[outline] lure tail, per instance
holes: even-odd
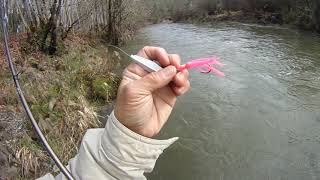
[[[220,77],[226,76],[225,75],[225,74],[214,67],[212,66],[215,65],[219,67],[223,67],[225,65],[221,63],[218,58],[214,57],[210,57],[212,58],[203,58],[192,60],[185,64],[180,66],[178,70],[181,71],[185,70],[186,69],[191,69],[196,68],[202,73],[207,74],[211,72]]]

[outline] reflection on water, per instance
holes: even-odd
[[[164,24],[151,26],[142,30],[134,40],[128,44],[126,48],[133,53],[145,45],[151,45],[162,46],[170,52],[180,54],[183,60],[213,55],[219,56],[226,65],[223,70],[227,76],[223,78],[218,78],[212,75],[203,75],[195,71],[191,71],[191,79],[192,89],[189,94],[180,98],[168,123],[162,132],[159,138],[166,138],[179,135],[180,140],[164,153],[157,162],[154,172],[148,175],[150,180],[171,179],[179,180],[204,179],[288,179],[292,180],[311,179],[320,179],[320,37],[314,34],[277,27],[270,27],[232,23],[225,23],[213,25]]]

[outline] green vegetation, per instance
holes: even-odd
[[[174,21],[213,22],[211,21],[231,20],[245,22],[265,24],[286,24],[293,25],[299,28],[309,30],[314,30],[320,32],[320,2],[316,0],[244,0],[172,0],[165,0],[161,1],[151,1],[149,2],[153,9],[153,21],[157,22],[163,19],[170,19]]]
[[[89,128],[95,128],[101,126],[96,112],[101,106],[112,102],[115,98],[120,81],[120,77],[111,71],[120,59],[112,57],[108,53],[107,48],[100,43],[88,39],[90,38],[71,37],[66,40],[66,53],[59,56],[48,56],[38,51],[30,52],[26,55],[22,48],[14,54],[19,69],[23,68],[24,70],[20,78],[31,109],[40,127],[44,132],[49,142],[53,149],[65,164],[75,155],[77,151],[84,132]],[[21,132],[10,138],[9,149],[13,157],[11,161],[16,163],[19,168],[19,173],[16,178],[28,179],[36,177],[52,171],[54,164],[48,156],[34,133],[33,129],[29,121],[25,121],[22,125]],[[17,96],[8,70],[5,66],[1,66],[1,77],[3,80],[0,85],[2,91],[0,99],[4,102],[6,106],[18,106]]]
[[[92,83],[92,87],[93,97],[96,99],[102,99],[109,102],[115,98],[116,96],[117,88],[116,90],[118,83],[119,85],[120,80],[118,77],[112,74],[107,74],[109,75],[104,75],[96,77],[93,81]]]

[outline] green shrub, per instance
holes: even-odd
[[[117,92],[118,87],[120,83],[120,78],[116,75],[112,73],[107,74],[109,75],[103,76],[97,76],[92,82],[92,89],[93,97],[91,98],[98,99],[102,99],[109,102],[110,101],[116,98]]]

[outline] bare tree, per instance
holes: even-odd
[[[320,1],[318,0],[313,0],[313,21],[316,31],[320,33]]]
[[[43,37],[41,41],[41,48],[43,51],[47,51],[50,53],[48,54],[53,54],[56,52],[57,48],[57,31],[58,21],[62,4],[62,0],[54,0],[51,6],[50,13],[50,17],[48,21],[45,26],[44,32],[43,33]],[[48,37],[50,33],[50,43],[48,48],[46,44]]]

